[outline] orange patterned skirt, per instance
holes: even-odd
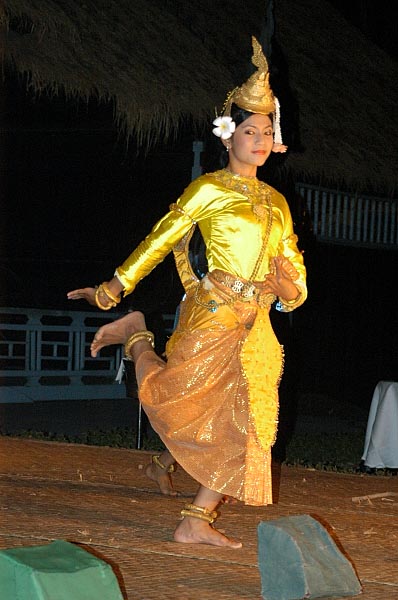
[[[269,305],[261,307],[256,300],[244,301],[232,301],[232,291],[206,276],[196,287],[190,290],[181,304],[179,323],[166,347],[167,363],[150,352],[143,353],[137,361],[136,370],[140,399],[151,424],[175,459],[185,471],[203,486],[251,505],[272,504],[271,450],[276,434],[278,415],[278,388],[283,366],[283,351],[274,334],[269,319]]]

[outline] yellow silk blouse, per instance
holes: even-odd
[[[279,255],[283,255],[290,260],[300,275],[295,282],[302,294],[300,304],[306,299],[305,270],[302,255],[297,247],[297,237],[294,233],[291,214],[286,199],[272,187],[257,179],[235,175],[226,170],[222,170],[202,175],[191,183],[166,215],[156,223],[152,230],[116,271],[116,275],[124,286],[125,294],[131,293],[139,281],[151,272],[165,257],[189,230],[194,222],[198,224],[206,246],[206,253],[209,270],[220,269],[243,279],[251,279],[258,258],[262,250],[264,239],[268,237],[266,248],[254,279],[261,282],[270,270],[270,259]]]

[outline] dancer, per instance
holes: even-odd
[[[228,95],[221,116],[215,120],[213,132],[219,137],[228,154],[228,163],[225,169],[202,175],[191,183],[177,201],[108,281],[95,288],[82,288],[68,293],[70,299],[84,299],[106,311],[121,302],[121,293],[128,294],[172,250],[186,294],[181,304],[178,324],[166,347],[166,362],[153,351],[153,334],[147,330],[143,313],[133,312],[98,329],[91,346],[92,357],[109,344],[125,344],[125,355],[134,361],[140,400],[153,428],[168,448],[150,467],[146,474],[159,482],[160,473],[169,475],[175,460],[199,483],[199,490],[192,503],[186,505],[174,533],[174,540],[181,543],[201,543],[240,549],[241,543],[228,537],[213,527],[219,505],[226,495],[250,505],[272,504],[271,448],[275,440],[278,420],[278,387],[283,368],[283,351],[272,329],[268,315],[272,305],[284,312],[292,311],[303,303],[307,297],[306,274],[302,255],[298,248],[290,211],[285,198],[272,187],[256,178],[257,168],[263,165],[272,151],[286,151],[278,136],[278,103],[270,87],[267,61],[257,40],[253,38],[253,64],[258,68],[247,81]],[[195,226],[199,226],[206,246],[208,273],[200,280],[189,264],[188,245]]]

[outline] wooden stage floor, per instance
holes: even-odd
[[[111,564],[117,576],[125,600],[261,600],[261,585],[257,559],[257,526],[259,522],[292,515],[309,514],[327,525],[355,566],[363,587],[362,600],[390,600],[398,597],[398,477],[341,474],[275,465],[274,482],[276,503],[268,507],[252,507],[236,504],[224,506],[216,527],[243,541],[242,550],[226,550],[203,545],[176,544],[172,539],[172,533],[184,503],[194,495],[197,486],[181,468],[175,473],[175,486],[182,494],[176,498],[165,497],[158,493],[155,485],[145,477],[144,468],[150,457],[148,452],[132,450],[38,441],[0,436],[0,549],[45,544],[59,538],[82,545]]]

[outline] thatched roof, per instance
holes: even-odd
[[[250,52],[250,40],[246,31],[252,29],[258,36],[261,13],[259,0],[248,0],[247,6],[251,14],[247,30],[234,40],[236,31],[232,31],[222,40],[230,49],[230,65],[220,53],[220,38],[216,33],[221,25],[218,10],[210,6],[204,13],[184,0],[89,0],[85,2],[77,0],[6,0],[5,5],[8,28],[5,59],[20,72],[28,73],[30,86],[37,90],[48,90],[51,94],[61,89],[68,95],[84,98],[95,96],[101,101],[113,101],[116,121],[120,127],[143,143],[169,135],[173,130],[191,117],[197,124],[207,122],[217,103],[222,103],[225,91],[235,86],[233,72],[243,76],[248,67],[247,52],[241,53],[242,39]],[[242,7],[240,17],[245,17],[246,9]]]
[[[396,195],[398,188],[398,171],[397,167],[398,147],[397,137],[398,127],[398,64],[383,51],[363,36],[360,31],[346,23],[337,11],[326,2],[313,0],[276,0],[275,5],[275,15],[277,26],[277,39],[289,67],[289,81],[294,96],[297,100],[300,125],[300,136],[304,151],[291,156],[288,161],[297,173],[309,174],[313,173],[327,180],[342,180],[359,189],[367,187]]]
[[[45,0],[4,0],[3,30],[6,40],[4,53],[6,66],[26,75],[28,83],[34,90],[54,92],[61,90],[70,96],[86,99],[95,95],[100,101],[113,102],[115,119],[120,129],[144,146],[167,136],[187,122],[208,130],[215,106],[221,107],[226,92],[250,74],[251,34],[261,38],[264,32],[265,0],[226,0],[218,3],[202,0],[191,3],[183,0]],[[398,67],[387,55],[366,40],[359,31],[352,27],[324,0],[274,0],[276,31],[273,43],[272,70],[274,85],[284,105],[288,140],[291,151],[284,165],[300,177],[337,183],[341,181],[352,187],[363,189],[370,186],[385,193],[397,188],[398,178],[396,167],[397,95]],[[289,66],[288,80],[283,62]]]

